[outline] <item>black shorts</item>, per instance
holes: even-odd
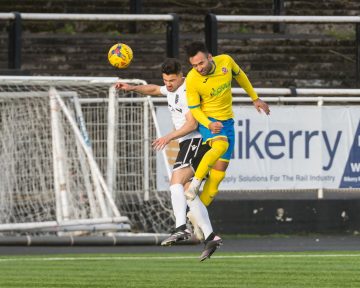
[[[180,149],[177,156],[176,160],[173,167],[174,172],[175,170],[190,166],[192,167],[195,172],[203,156],[210,148],[211,147],[207,144],[202,144],[202,139],[200,138],[192,138],[181,142],[179,145]]]

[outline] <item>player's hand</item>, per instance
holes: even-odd
[[[172,140],[170,139],[169,139],[165,136],[160,138],[159,138],[153,141],[152,145],[153,149],[159,151],[164,149],[167,144]]]
[[[271,114],[270,113],[270,110],[268,105],[265,102],[258,98],[254,101],[253,102],[254,105],[256,109],[260,114],[262,109],[266,114],[267,115]]]
[[[223,124],[220,122],[211,122],[208,127],[211,131],[213,135],[214,134],[220,133],[221,129],[223,128]]]
[[[119,90],[130,91],[132,90],[132,85],[127,84],[127,83],[118,82],[115,84],[115,88]]]

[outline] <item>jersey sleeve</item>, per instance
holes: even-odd
[[[186,80],[186,96],[187,104],[189,108],[190,109],[198,107],[200,107],[200,96],[198,92],[196,91],[195,86],[197,85],[193,85],[192,80],[190,77],[187,77]]]
[[[232,69],[232,73],[233,77],[237,82],[247,93],[253,101],[257,100],[258,98],[258,96],[253,87],[246,74],[245,73],[231,57],[229,56]]]
[[[232,75],[234,78],[237,74],[238,76],[241,72],[242,71],[238,64],[237,64],[231,56],[227,56],[229,57],[229,62],[231,67]]]
[[[191,77],[187,77],[186,80],[186,97],[188,106],[192,114],[197,121],[201,124],[206,127],[208,127],[211,122],[202,111],[200,108],[200,96],[196,89],[193,87],[197,86],[192,84],[194,84],[192,81]]]
[[[167,90],[165,85],[163,86],[161,86],[160,89],[160,93],[165,96],[166,96],[168,91]]]

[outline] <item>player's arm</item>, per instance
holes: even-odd
[[[263,101],[259,98],[257,94],[247,76],[244,71],[242,71],[239,67],[239,73],[234,75],[234,78],[237,82],[247,93],[253,101],[253,103],[258,112],[261,112],[262,109],[267,115],[271,112],[270,111],[269,106]]]
[[[201,109],[200,106],[200,97],[199,95],[190,83],[188,84],[187,82],[186,87],[187,87],[186,92],[188,106],[193,116],[199,123],[205,127],[209,128],[212,132],[213,133],[219,133],[223,127],[222,123],[220,122],[212,122],[205,114]]]
[[[239,67],[239,71],[235,76],[234,74],[234,78],[241,87],[243,88],[253,101],[255,101],[259,98],[252,85],[244,71],[242,71]]]
[[[213,122],[210,120],[208,118],[199,107],[197,107],[193,108],[189,107],[191,112],[195,119],[205,127],[206,127],[214,134],[216,134],[220,132],[223,127],[223,124],[220,122]]]
[[[155,140],[152,144],[153,148],[156,150],[161,150],[165,148],[165,147],[170,141],[175,140],[188,134],[196,130],[198,125],[197,121],[195,119],[192,115],[190,111],[185,114],[186,121],[182,127],[177,130],[175,130],[166,135]]]
[[[115,88],[120,90],[129,91],[133,91],[144,95],[159,96],[163,96],[161,92],[160,91],[160,86],[152,84],[142,85],[133,85],[121,82],[117,82],[115,85]]]
[[[187,77],[186,80],[186,97],[188,105],[189,108],[193,116],[199,123],[208,128],[211,123],[211,122],[201,109],[200,106],[200,96],[196,89],[194,88],[196,84],[192,84],[191,80]]]

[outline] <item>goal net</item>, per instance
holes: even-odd
[[[151,148],[151,140],[156,137],[155,124],[148,100],[131,93],[131,95],[118,94],[112,86],[119,79],[113,78],[71,77],[20,77],[2,76],[0,83],[0,233],[29,232],[33,233],[75,231],[122,231],[130,229],[143,232],[164,232],[169,230],[173,223],[169,193],[156,191],[156,157]],[[142,80],[123,80],[137,84],[143,84]]]

